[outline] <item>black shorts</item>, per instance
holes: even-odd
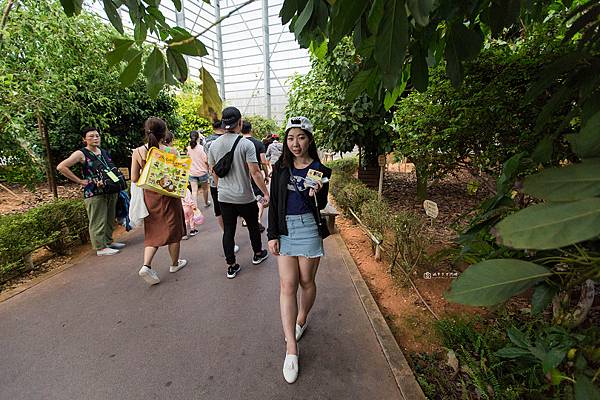
[[[210,186],[210,190],[211,196],[213,200],[213,207],[215,216],[217,217],[221,216],[221,210],[218,199],[218,189],[215,187]]]

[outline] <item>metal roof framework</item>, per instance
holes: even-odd
[[[210,53],[204,57],[187,57],[191,80],[199,81],[199,69],[203,66],[211,73],[217,82],[220,94],[226,104],[238,107],[244,115],[260,115],[274,118],[281,121],[285,116],[285,108],[287,104],[287,95],[290,87],[289,78],[296,74],[305,74],[310,68],[310,58],[307,50],[299,48],[293,33],[289,32],[289,26],[283,26],[278,15],[284,0],[256,0],[209,30],[200,38]],[[201,33],[219,19],[243,4],[246,0],[213,0],[208,4],[201,0],[182,0],[182,12],[177,12],[171,2],[161,2],[160,9],[169,24],[184,27],[193,34]],[[93,2],[86,7],[108,21],[101,6],[97,2]],[[119,9],[125,27],[133,28],[125,9]],[[149,37],[148,42],[156,41],[156,38]]]

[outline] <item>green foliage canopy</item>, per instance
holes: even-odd
[[[393,115],[384,109],[383,105],[373,101],[366,93],[351,101],[347,101],[347,93],[351,90],[350,83],[359,72],[359,57],[350,39],[344,39],[333,52],[322,58],[312,55],[312,69],[304,76],[297,75],[293,78],[286,112],[286,116],[303,115],[311,119],[315,128],[315,135],[320,147],[336,151],[350,152],[356,144],[363,149],[368,161],[376,160],[377,155],[390,151],[393,139],[391,134],[392,130],[388,123]]]
[[[4,139],[0,145],[0,156],[4,161],[0,172],[2,179],[25,182],[38,178],[44,161],[39,137],[36,132],[37,116],[42,116],[47,128],[54,160],[61,160],[81,145],[79,132],[83,126],[97,126],[103,135],[103,147],[110,149],[117,164],[127,165],[131,149],[143,141],[142,123],[147,117],[155,115],[164,118],[171,129],[177,131],[179,122],[175,115],[176,102],[173,95],[163,90],[155,100],[147,97],[142,79],[135,80],[129,88],[122,88],[119,81],[119,71],[109,68],[105,55],[110,47],[111,29],[101,22],[98,17],[85,13],[75,18],[66,18],[57,1],[47,2],[24,0],[22,6],[13,10],[6,26],[0,59],[0,82],[3,88],[0,92],[0,133]]]

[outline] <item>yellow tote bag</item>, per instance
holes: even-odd
[[[185,197],[191,163],[191,157],[183,157],[152,147],[149,151],[146,157],[146,163],[137,184],[141,188],[150,190],[167,196],[176,197]]]

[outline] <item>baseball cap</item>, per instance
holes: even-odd
[[[241,118],[241,114],[239,110],[235,107],[226,107],[222,112],[222,127],[225,129],[230,129],[234,127],[238,122]]]
[[[286,133],[292,128],[299,128],[304,130],[312,134],[313,132],[313,126],[310,120],[307,118],[303,116],[299,116],[297,117],[293,117],[289,119],[286,125],[285,131]]]

